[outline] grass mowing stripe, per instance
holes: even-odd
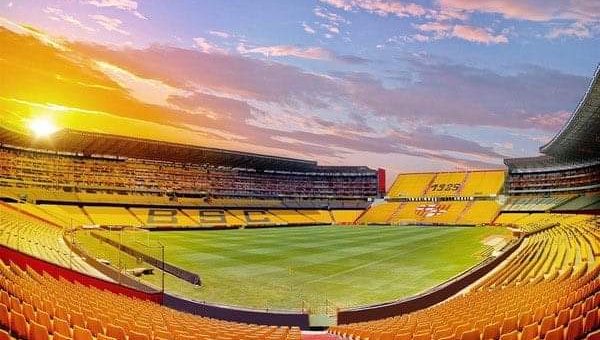
[[[396,258],[400,256],[404,256],[408,251],[412,252],[417,251],[421,248],[426,247],[424,245],[420,247],[415,247],[407,249],[403,252],[401,251],[390,256],[378,259],[374,261],[365,263],[359,266],[346,270],[333,273],[327,276],[321,277],[318,279],[307,282],[312,283],[324,280],[328,280],[343,274],[347,274],[361,269],[367,267],[375,265],[380,263],[389,261]],[[416,237],[412,239],[414,240],[425,239],[425,237]],[[442,237],[443,235],[437,235]]]
[[[166,245],[166,260],[174,264],[202,275],[204,286],[198,288],[167,276],[167,290],[203,301],[258,308],[298,309],[303,303],[315,312],[323,311],[326,301],[340,307],[379,303],[407,296],[438,284],[481,260],[474,256],[485,247],[480,242],[490,235],[509,235],[504,229],[494,228],[424,227],[380,227],[321,226],[209,231],[181,231],[153,232],[135,237],[138,233],[124,233],[124,242],[143,251],[157,251],[142,248],[135,240],[144,241],[149,237],[152,242],[159,240]],[[114,249],[107,249],[97,242],[89,245],[114,259]],[[144,278],[157,284],[160,274]],[[128,266],[139,266],[134,259],[129,259]],[[118,239],[118,232],[109,236]]]

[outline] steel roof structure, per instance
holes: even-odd
[[[316,173],[330,172],[335,173],[364,173],[372,175],[377,171],[364,166],[319,166],[316,161],[244,152],[144,139],[90,132],[85,132],[67,129],[60,130],[48,138],[40,139],[0,126],[0,145],[4,145],[30,149],[70,153],[86,156],[108,156],[183,163],[201,164],[262,171],[270,171]]]
[[[600,158],[600,66],[598,66],[591,82],[584,96],[571,117],[558,134],[549,142],[540,148],[541,153],[557,158],[568,159],[576,158],[577,159]]]

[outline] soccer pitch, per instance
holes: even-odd
[[[148,242],[154,245],[159,241],[165,245],[165,258],[167,262],[199,274],[204,282],[200,288],[169,275],[165,279],[166,291],[198,300],[243,307],[294,310],[305,308],[314,313],[323,313],[340,308],[381,303],[412,295],[437,285],[481,261],[486,247],[482,241],[493,235],[509,237],[507,229],[482,227],[376,227],[320,226],[230,230],[145,232],[133,231],[100,233],[160,259],[160,250],[141,245]],[[116,266],[119,260],[127,268],[147,266],[124,254],[117,255],[118,250],[91,237],[88,232],[80,232],[76,240],[92,255],[109,260]],[[159,287],[161,279],[160,272],[142,278]]]

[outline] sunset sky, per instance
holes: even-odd
[[[600,2],[595,0],[430,0],[212,1],[74,0],[56,1],[0,0],[0,124],[22,131],[28,120],[42,115],[55,121],[60,127],[119,134],[246,151],[312,159],[324,164],[380,166],[394,172],[501,167],[503,157],[535,156],[539,148],[560,129],[582,97],[600,59]]]

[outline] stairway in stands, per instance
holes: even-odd
[[[458,189],[455,193],[455,195],[459,195],[462,194],[462,191],[465,185],[466,184],[471,173],[472,172],[467,172],[464,177],[462,182],[460,184]]]
[[[386,223],[392,223],[397,220],[399,215],[400,215],[401,210],[402,210],[406,203],[404,202],[402,202],[398,207],[390,216],[386,221]]]
[[[467,213],[475,202],[476,201],[469,201],[466,205],[464,209],[462,211],[458,216],[454,222],[456,224],[458,224],[458,221],[461,221],[466,213]]]
[[[423,197],[428,193],[430,187],[435,181],[438,175],[437,172],[431,179],[426,186],[420,196]]]

